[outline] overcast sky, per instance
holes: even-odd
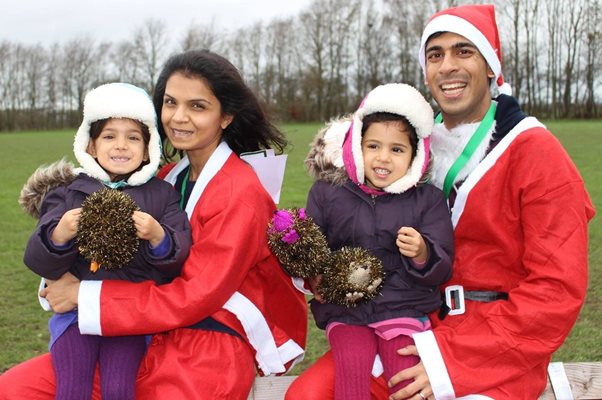
[[[116,42],[125,39],[131,39],[133,31],[149,18],[155,18],[164,20],[172,38],[177,40],[192,23],[209,24],[213,21],[217,27],[225,28],[231,31],[237,28],[250,25],[258,21],[268,22],[274,18],[294,16],[311,5],[311,0],[146,0],[11,0],[2,4],[0,15],[0,41],[7,40],[14,43],[33,44],[39,43],[45,46],[56,42],[64,43],[79,36],[88,34],[95,39]]]

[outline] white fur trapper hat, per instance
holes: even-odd
[[[362,152],[362,127],[364,117],[377,112],[384,112],[404,116],[414,128],[418,139],[416,154],[406,174],[398,180],[382,190],[388,193],[401,193],[416,185],[420,180],[428,165],[429,159],[429,140],[434,121],[434,114],[432,108],[420,92],[410,85],[399,83],[392,83],[379,86],[368,93],[355,113],[344,141],[342,158],[349,178],[356,183],[365,185],[365,176]]]
[[[152,101],[148,94],[142,89],[130,84],[122,83],[110,83],[98,87],[92,90],[85,96],[84,103],[83,120],[75,136],[74,145],[74,153],[83,170],[87,175],[105,182],[109,182],[110,178],[108,174],[87,151],[90,140],[90,127],[93,122],[109,118],[127,118],[139,121],[148,127],[150,134],[150,139],[148,147],[149,163],[129,177],[127,184],[131,186],[138,186],[145,183],[154,176],[159,166],[161,155],[161,141],[156,124],[156,115]]]

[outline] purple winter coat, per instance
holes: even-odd
[[[358,246],[369,250],[382,261],[386,275],[380,295],[368,302],[360,303],[357,307],[349,308],[333,304],[321,304],[315,300],[311,300],[311,310],[317,325],[323,329],[330,322],[341,322],[354,325],[363,325],[392,318],[407,317],[421,317],[439,308],[441,301],[439,286],[451,277],[453,256],[453,229],[448,208],[442,192],[433,186],[426,184],[419,185],[399,194],[368,195],[350,180],[341,186],[322,181],[316,181],[310,191],[307,202],[307,212],[321,228],[327,239],[329,246],[333,251],[345,246]],[[412,227],[420,232],[428,246],[429,256],[427,263],[422,269],[416,269],[411,261],[400,254],[396,244],[397,232],[401,226]]]
[[[171,239],[171,246],[167,257],[158,259],[151,254],[148,242],[142,240],[138,251],[132,261],[122,268],[112,270],[100,269],[95,273],[90,272],[90,262],[79,255],[74,239],[66,249],[59,249],[50,242],[50,236],[63,214],[68,210],[80,207],[86,197],[104,187],[99,181],[81,173],[72,183],[51,190],[44,198],[41,207],[38,225],[28,241],[24,256],[24,263],[35,273],[48,279],[57,279],[68,270],[81,280],[96,280],[115,279],[137,282],[145,280],[153,280],[160,284],[168,282],[179,274],[191,246],[191,232],[187,216],[179,207],[179,195],[170,184],[157,178],[152,178],[142,186],[130,186],[123,189],[137,203],[141,210],[153,216],[162,226]]]

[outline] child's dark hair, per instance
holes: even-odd
[[[272,147],[280,154],[287,145],[287,141],[283,134],[269,121],[256,96],[245,83],[236,67],[223,57],[208,50],[192,50],[172,56],[165,64],[158,78],[153,97],[153,101],[156,112],[160,119],[163,104],[167,81],[175,73],[180,73],[187,77],[201,79],[213,93],[220,103],[223,115],[233,115],[233,120],[223,131],[223,138],[234,152],[239,155],[244,152],[254,151]],[[163,149],[164,156],[167,161],[173,160],[176,155],[182,153],[170,147],[166,146],[168,141],[163,128],[159,123],[158,130],[164,144]]]
[[[362,137],[371,124],[376,123],[391,122],[403,124],[406,127],[409,134],[409,138],[412,149],[412,161],[416,155],[418,140],[417,134],[415,129],[405,117],[400,115],[386,112],[377,112],[365,116],[362,121],[362,130],[361,128]]]
[[[90,143],[97,139],[109,120],[113,118],[106,118],[99,120],[95,121],[90,124],[89,134],[90,138]],[[138,124],[141,130],[143,139],[145,146],[145,150],[148,151],[150,140],[150,132],[148,127],[143,123],[134,119],[130,119]],[[141,164],[136,170],[129,173],[130,174],[116,176],[112,181],[117,182],[123,180],[127,180],[132,174],[140,170],[143,166],[147,165],[150,161],[145,159]]]

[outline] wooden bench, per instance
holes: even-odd
[[[544,392],[539,398],[539,400],[555,400],[602,399],[602,362],[588,362],[572,363],[552,362],[548,369],[548,384]],[[247,400],[282,400],[287,389],[297,376],[281,376],[277,377],[256,377],[254,386]]]

